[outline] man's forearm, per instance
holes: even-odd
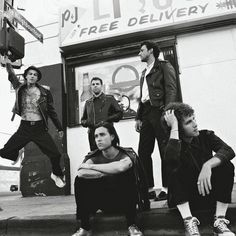
[[[108,122],[117,122],[122,119],[123,113],[122,111],[118,111],[114,114],[109,116],[107,119]]]
[[[167,105],[171,102],[175,102],[177,98],[177,87],[176,76],[175,69],[173,67],[170,63],[167,63],[166,67],[164,71],[165,85],[165,91],[166,95],[165,100],[165,105]]]
[[[21,84],[18,79],[13,69],[11,64],[9,62],[8,64],[7,62],[6,67],[8,74],[8,80],[11,82],[14,89],[17,89]]]
[[[130,168],[132,167],[132,161],[130,160],[121,160],[123,161],[118,161],[110,163],[104,164],[90,164],[90,169],[93,170],[99,171],[103,173],[108,175],[111,174],[115,174],[119,173],[124,172]]]
[[[79,169],[77,175],[78,177],[88,179],[93,179],[100,178],[104,176],[105,176],[105,174],[99,171],[94,170],[90,169]]]
[[[211,169],[216,167],[220,165],[222,162],[218,157],[214,157],[213,155],[213,157],[204,163],[204,165],[209,165],[207,166],[211,167]]]

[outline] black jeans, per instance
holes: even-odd
[[[62,170],[60,166],[60,159],[61,155],[55,143],[49,133],[46,130],[43,121],[39,121],[33,122],[21,120],[21,123],[18,129],[8,141],[0,151],[0,157],[14,161],[17,159],[20,149],[24,147],[28,143],[31,141],[35,143],[39,147],[43,153],[49,157],[52,165],[52,171],[55,175],[59,176],[63,176]]]
[[[172,172],[170,176],[168,190],[168,206],[172,207],[185,202],[189,202],[191,210],[207,209],[214,208],[217,200],[224,203],[231,203],[231,198],[232,190],[234,182],[234,167],[232,163],[228,162],[221,165],[212,169],[212,174],[211,179],[212,189],[209,194],[204,197],[198,193],[197,182],[199,173],[189,170],[180,167]]]
[[[141,159],[147,176],[149,188],[154,186],[153,171],[152,156],[151,158],[155,145],[155,140],[157,140],[161,159],[162,161],[163,159],[163,152],[162,154],[163,147],[163,143],[165,139],[165,134],[160,121],[162,115],[162,111],[160,108],[151,106],[149,102],[143,104],[142,117],[142,126],[140,132],[139,145],[138,150],[138,154]],[[162,179],[162,183],[163,187],[167,187],[167,182],[166,169],[164,164],[161,160]]]
[[[115,180],[105,177],[98,179],[87,179],[76,177],[74,185],[75,189],[75,197],[77,209],[76,213],[77,219],[81,221],[81,227],[89,231],[91,227],[89,221],[91,214],[95,214],[98,209],[102,210],[105,213],[121,213],[125,214],[127,222],[127,227],[135,223],[136,213],[137,195],[137,191],[134,182],[127,179],[125,175],[120,174],[117,175]]]

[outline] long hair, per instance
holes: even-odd
[[[120,145],[120,142],[119,137],[112,123],[106,122],[101,122],[95,126],[95,131],[98,128],[102,127],[106,128],[110,135],[114,135],[114,140],[113,138],[111,145],[112,143],[112,146],[116,147]]]
[[[174,113],[178,121],[178,126],[180,138],[184,136],[183,126],[182,124],[184,120],[184,118],[192,116],[194,113],[194,109],[189,105],[184,103],[178,102],[172,102],[174,103],[170,103],[165,107],[164,112],[161,118],[161,124],[166,134],[169,136],[170,132],[170,128],[167,124],[164,118],[164,113],[168,110],[174,110]]]

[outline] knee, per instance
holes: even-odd
[[[213,168],[212,175],[215,176],[217,179],[217,177],[222,178],[223,175],[225,180],[225,178],[229,179],[228,178],[230,179],[234,177],[234,169],[235,169],[234,165],[230,162],[226,163],[222,164],[224,165],[219,166],[214,169]]]
[[[79,180],[78,176],[76,176],[74,181],[74,185],[76,185],[76,184]]]
[[[76,175],[74,182],[74,187],[75,191],[82,185],[83,185],[84,180],[83,182],[84,179],[77,176]]]
[[[82,183],[82,181],[83,183],[85,179],[80,177],[76,176],[74,182],[74,187],[75,187]]]

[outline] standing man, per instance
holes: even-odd
[[[214,214],[213,232],[215,236],[236,236],[228,227],[229,222],[226,218],[226,214],[228,206],[231,201],[232,192],[234,181],[234,166],[230,161],[235,155],[234,151],[211,130],[199,130],[196,121],[194,111],[189,105],[182,103],[170,103],[165,109],[166,111],[164,116],[163,125],[169,135],[166,142],[164,160],[168,169],[168,203],[169,207],[177,207],[182,217],[185,228],[185,235],[190,236],[201,236],[198,227],[200,223],[198,219],[192,215],[192,211],[203,209],[214,209]]]
[[[140,99],[139,106],[137,111],[135,128],[140,134],[138,153],[143,163],[147,175],[149,186],[150,198],[155,198],[155,200],[163,200],[167,198],[167,193],[166,171],[165,166],[161,162],[162,178],[162,190],[158,196],[155,195],[155,191],[152,191],[154,186],[152,157],[151,156],[153,152],[155,144],[155,139],[157,139],[161,160],[163,160],[163,155],[161,149],[162,144],[165,138],[165,135],[161,126],[160,118],[164,107],[171,102],[176,101],[177,97],[177,87],[175,70],[169,62],[158,59],[160,52],[159,48],[152,42],[146,41],[141,44],[141,48],[139,54],[141,61],[147,63],[147,67],[143,70],[140,81]]]
[[[53,105],[53,98],[51,92],[40,85],[38,83],[42,76],[41,71],[37,68],[33,66],[28,67],[24,72],[25,83],[21,84],[16,76],[10,63],[6,63],[6,68],[9,76],[8,78],[16,92],[16,98],[15,105],[13,109],[13,114],[12,121],[14,118],[15,114],[21,116],[21,122],[18,129],[0,151],[0,157],[11,160],[16,163],[21,153],[19,152],[25,145],[31,141],[35,143],[40,148],[42,152],[50,158],[52,169],[51,177],[57,186],[61,188],[65,186],[65,182],[63,180],[63,174],[60,165],[60,159],[61,155],[54,141],[48,132],[48,117],[50,117],[57,129],[61,139],[63,136],[63,129]]]
[[[123,115],[123,113],[122,109],[119,105],[118,103],[112,95],[107,95],[102,92],[103,80],[98,77],[93,77],[91,81],[91,88],[93,95],[93,97],[87,100],[85,104],[84,111],[81,119],[81,123],[83,127],[88,127],[88,136],[89,140],[90,148],[91,151],[97,149],[97,145],[96,145],[94,136],[95,126],[96,125],[101,122],[111,122],[109,123],[117,122],[122,119]]]

